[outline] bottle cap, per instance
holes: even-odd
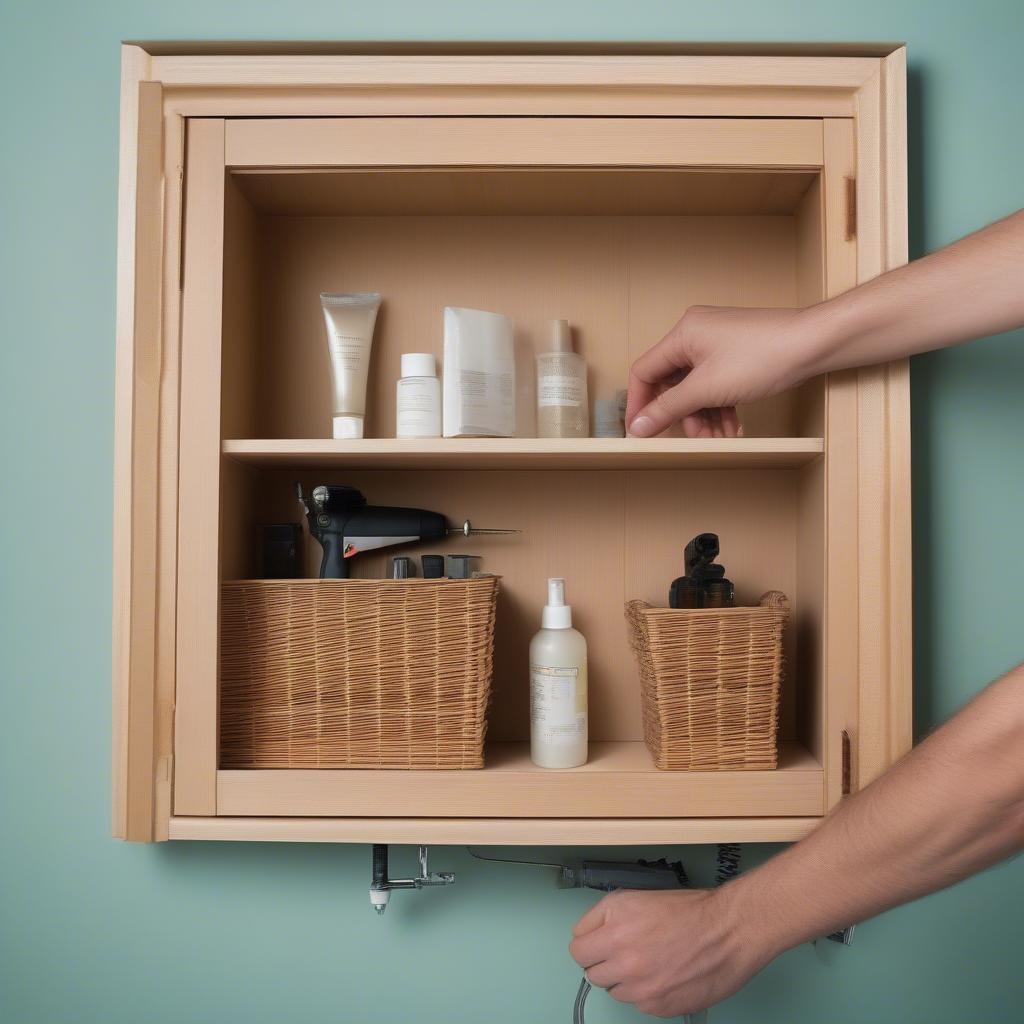
[[[542,613],[542,629],[567,629],[572,627],[572,617],[571,608],[565,604],[565,578],[548,578],[548,599]]]
[[[335,415],[333,419],[333,439],[363,439],[364,420],[362,416],[354,415]]]
[[[421,556],[423,579],[438,579],[444,577],[445,560],[443,555],[437,554],[429,554]]]
[[[568,320],[562,319],[549,320],[550,338],[548,352],[574,352],[571,330]]]
[[[437,377],[435,356],[430,353],[406,353],[401,355],[401,377]]]
[[[625,431],[617,400],[613,399],[596,399],[594,403],[594,437],[620,438],[625,436]]]

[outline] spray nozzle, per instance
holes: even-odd
[[[549,578],[547,603],[543,610],[542,617],[542,628],[553,629],[563,629],[570,628],[572,624],[572,615],[571,608],[565,604],[565,578]]]

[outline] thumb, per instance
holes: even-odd
[[[654,397],[647,405],[640,409],[629,424],[628,434],[635,437],[654,437],[672,424],[692,415],[707,407],[713,407],[717,404],[711,400],[701,369],[694,369],[678,384]]]

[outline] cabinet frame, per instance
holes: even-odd
[[[190,653],[178,646],[178,620],[196,612],[177,601],[177,573],[187,553],[177,545],[181,492],[202,482],[179,474],[178,452],[195,426],[178,420],[178,397],[183,379],[204,369],[180,360],[181,323],[193,314],[181,303],[183,189],[187,119],[210,119],[199,131],[207,146],[218,146],[218,118],[258,117],[589,116],[633,117],[808,118],[822,122],[822,146],[847,162],[856,185],[855,243],[840,230],[846,183],[833,181],[823,200],[829,208],[826,262],[830,295],[906,261],[905,54],[902,48],[867,47],[861,55],[835,56],[804,48],[795,55],[750,51],[737,54],[678,53],[442,54],[299,54],[179,55],[127,44],[123,47],[116,380],[114,631],[114,833],[127,839],[212,838],[366,841],[576,843],[789,840],[805,835],[820,818],[538,819],[216,818],[215,794],[206,793],[200,814],[172,815],[171,788],[209,786],[202,778],[190,778],[173,757],[175,714],[216,721],[216,708],[182,706],[174,682]],[[911,746],[909,393],[907,365],[903,362],[834,376],[828,388],[829,493],[846,495],[844,520],[835,509],[826,519],[830,531],[856,529],[859,544],[827,543],[826,600],[835,623],[844,591],[828,584],[854,573],[865,599],[841,610],[847,630],[824,641],[828,670],[852,673],[848,706],[829,703],[824,758],[834,768],[841,756],[841,732],[850,732],[852,789],[868,782]],[[825,807],[836,804],[839,772],[829,769]]]

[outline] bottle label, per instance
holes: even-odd
[[[580,357],[572,353],[544,353],[537,356],[537,400],[539,408],[552,407],[565,407],[578,408],[584,404],[585,371]]]
[[[400,438],[424,438],[439,437],[441,432],[440,385],[436,378],[410,378],[400,378],[397,383],[397,399],[396,436]]]
[[[585,712],[578,710],[580,694],[578,683],[579,669],[575,667],[569,668],[531,665],[531,730],[534,736],[545,743],[568,746],[576,743],[587,734],[587,717]]]

